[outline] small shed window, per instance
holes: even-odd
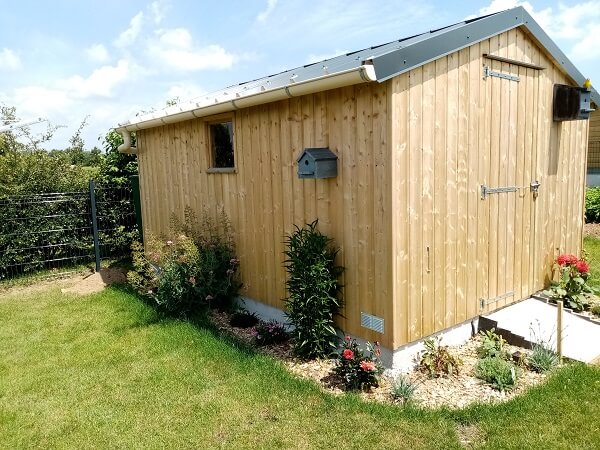
[[[223,121],[221,122],[209,124],[212,159],[212,168],[233,168],[234,166],[233,124],[232,121]]]

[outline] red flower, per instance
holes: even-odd
[[[346,335],[345,338],[345,340],[350,341],[351,339],[352,338],[348,335]]]
[[[374,362],[370,361],[361,361],[360,364],[360,368],[363,370],[368,372],[377,370],[376,369],[376,366]]]
[[[576,269],[581,273],[588,273],[589,271],[589,263],[584,260],[579,260],[575,265]]]
[[[354,352],[353,351],[349,349],[345,349],[342,354],[342,357],[347,360],[351,360],[354,356]]]
[[[577,263],[579,259],[575,256],[570,254],[560,254],[557,259],[557,263],[562,266],[567,265],[572,265]]]

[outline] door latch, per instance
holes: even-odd
[[[541,183],[537,180],[530,182],[530,189],[533,194],[533,198],[535,199],[538,197],[539,193],[539,189],[541,185]]]

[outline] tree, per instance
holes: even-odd
[[[66,150],[69,159],[71,164],[76,165],[84,165],[86,157],[85,155],[84,148],[85,143],[81,135],[83,130],[87,124],[87,122],[89,115],[83,119],[78,128],[71,138],[69,140],[69,146]]]
[[[32,133],[28,126],[0,133],[0,197],[29,194],[79,190],[85,188],[87,181],[87,174],[78,166],[73,166],[70,160],[64,156],[64,151],[50,153],[40,147],[42,143],[51,139],[58,127],[49,124],[44,132],[37,134]],[[0,105],[0,123],[5,124],[19,123],[16,108],[11,106]],[[79,141],[73,140],[72,144],[80,145]]]
[[[50,140],[53,136],[56,130],[61,127],[48,123],[45,132],[34,134],[28,126],[22,127],[12,131],[0,132],[0,156],[9,152],[30,151],[39,150],[41,144]],[[18,123],[20,120],[17,115],[15,107],[1,104],[0,107],[0,122],[3,125]]]
[[[106,154],[100,166],[99,181],[109,184],[113,184],[124,185],[129,183],[129,177],[138,174],[138,166],[136,156],[122,153],[118,151],[118,147],[123,143],[123,139],[121,135],[114,130],[110,130],[105,136],[100,138],[101,142]],[[135,145],[135,134],[132,139],[132,145]]]

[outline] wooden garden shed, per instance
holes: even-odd
[[[222,206],[232,221],[244,288],[242,296],[280,310],[285,296],[284,234],[318,218],[320,230],[333,238],[340,248],[339,263],[345,267],[343,282],[344,312],[338,323],[343,332],[379,342],[393,353],[427,336],[469,322],[478,316],[521,300],[548,285],[554,258],[561,252],[581,252],[588,129],[588,119],[553,121],[553,85],[581,86],[585,78],[522,7],[518,7],[234,86],[196,100],[132,119],[115,127],[126,140],[119,150],[138,154],[144,234],[167,232],[170,213],[182,214],[186,205],[215,212]],[[335,173],[316,178],[308,169],[300,177],[298,161],[319,165],[319,156],[302,158],[306,149],[329,150],[327,163],[335,162]],[[130,132],[136,132],[137,147],[131,147]],[[590,90],[597,104],[597,92]]]

